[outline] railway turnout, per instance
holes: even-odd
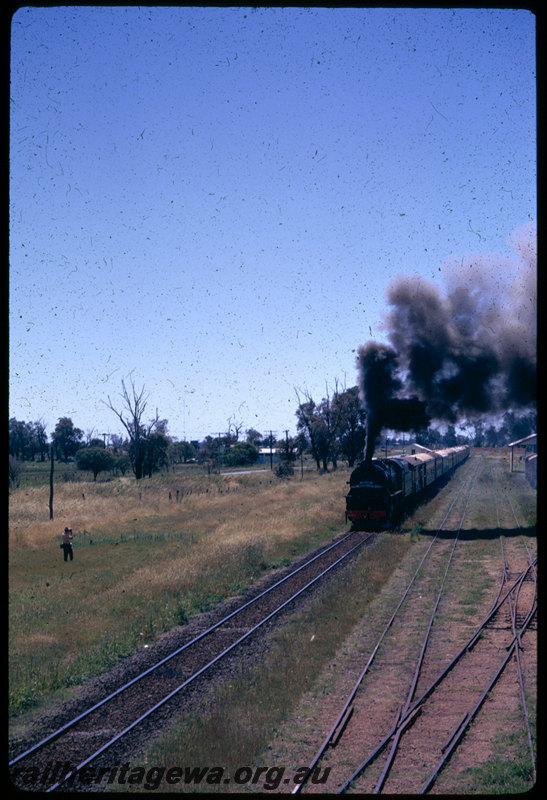
[[[515,696],[513,680],[509,689],[501,684],[510,664],[514,668],[519,687],[522,718],[528,744],[531,776],[535,780],[535,755],[528,712],[523,662],[533,663],[536,654],[533,636],[537,609],[536,560],[523,536],[506,537],[499,516],[502,505],[505,521],[511,513],[514,518],[513,531],[520,527],[510,500],[497,495],[494,501],[498,516],[499,550],[495,571],[500,582],[490,607],[452,654],[453,617],[459,599],[452,594],[451,581],[468,557],[466,526],[471,504],[477,503],[477,484],[483,465],[479,458],[468,464],[467,476],[430,543],[341,709],[309,764],[310,772],[319,765],[332,767],[328,786],[321,790],[337,793],[426,793],[433,790],[441,774],[459,749],[480,735],[481,709],[487,704],[504,706],[504,692]],[[315,789],[304,780],[292,790],[294,794]]]

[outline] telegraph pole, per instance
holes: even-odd
[[[54,471],[54,448],[51,444],[50,455],[50,484],[49,507],[49,519],[53,520],[54,516],[53,509],[54,485],[53,481]]]

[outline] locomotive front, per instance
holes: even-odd
[[[351,488],[346,496],[346,523],[349,519],[355,528],[386,528],[390,526],[391,496],[391,481],[390,468],[379,460],[362,462],[351,474],[349,483]]]

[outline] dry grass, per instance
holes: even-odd
[[[10,706],[13,714],[36,705],[56,691],[79,683],[111,665],[116,659],[210,606],[249,587],[267,569],[287,563],[296,555],[317,546],[336,530],[342,530],[346,472],[329,475],[311,475],[303,481],[280,482],[268,475],[194,479],[186,483],[177,503],[175,486],[160,478],[136,483],[129,479],[92,483],[61,483],[55,487],[55,521],[48,520],[48,488],[42,487],[23,488],[10,495]],[[74,528],[74,561],[64,564],[59,546],[60,535],[66,524]]]
[[[230,683],[219,688],[213,702],[199,713],[188,715],[174,723],[172,730],[161,737],[144,756],[143,764],[223,764],[227,774],[233,776],[242,764],[260,766],[256,761],[267,744],[272,733],[293,710],[298,698],[312,686],[356,623],[364,616],[411,546],[410,535],[387,535],[359,554],[353,565],[345,570],[342,577],[313,602],[305,612],[292,615],[284,626],[274,634],[272,646],[262,662],[251,667],[244,663]],[[242,787],[232,783],[230,787],[209,785],[184,786],[185,791],[241,791]],[[161,791],[169,791],[173,788],[162,783]],[[260,792],[259,786],[243,788]],[[328,693],[330,687],[324,686],[323,691]],[[180,791],[180,786],[174,786],[173,791]]]

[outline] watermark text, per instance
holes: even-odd
[[[115,785],[140,786],[149,791],[154,791],[162,787],[181,785],[229,785],[238,786],[252,784],[261,786],[264,790],[275,791],[282,784],[295,786],[307,780],[311,783],[322,784],[327,782],[331,768],[314,767],[311,771],[308,767],[290,769],[283,766],[261,767],[241,766],[231,772],[223,766],[168,766],[139,766],[128,763],[106,766],[96,766],[88,765],[79,770],[70,762],[51,762],[44,767],[26,767],[14,770],[11,774],[12,782],[19,786],[32,786],[41,785],[45,787],[61,782],[73,787],[98,785],[109,786]]]

